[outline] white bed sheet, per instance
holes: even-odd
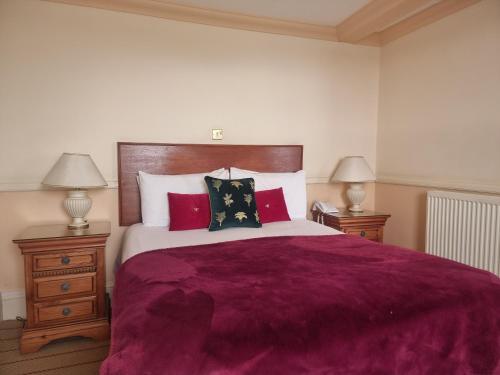
[[[219,231],[209,232],[208,229],[200,229],[184,231],[170,231],[165,227],[152,227],[141,224],[135,224],[129,227],[125,233],[123,243],[121,254],[121,263],[136,255],[146,251],[176,247],[198,245],[254,238],[282,236],[307,235],[333,235],[342,233],[342,232],[306,219],[297,219],[291,221],[277,222],[265,224],[260,228],[230,228]]]

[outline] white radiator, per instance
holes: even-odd
[[[475,267],[487,270],[500,276],[500,197],[449,192],[439,191],[429,191],[427,197],[426,252],[432,254],[460,262]]]

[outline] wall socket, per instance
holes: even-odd
[[[212,129],[212,140],[222,140],[223,138],[223,129]]]

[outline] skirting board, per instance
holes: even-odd
[[[0,291],[0,320],[5,320],[16,319],[16,317],[26,318],[26,311],[25,294],[24,290],[15,290],[13,291]],[[112,294],[113,286],[112,284],[106,286],[106,291],[111,298]]]
[[[1,309],[0,314],[0,320],[5,320],[14,319],[18,316],[25,318],[26,316],[26,312],[25,295],[24,290],[19,290],[17,291],[4,291],[0,292],[0,305]]]

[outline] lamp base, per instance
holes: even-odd
[[[84,229],[89,228],[89,224],[87,220],[85,219],[78,218],[74,218],[72,222],[69,224],[68,225],[68,229],[75,230],[80,229]]]
[[[363,189],[363,183],[352,183],[351,182],[350,187],[347,191],[347,196],[350,201],[353,204],[347,209],[351,212],[358,213],[363,212],[361,205],[366,195],[365,191]]]
[[[354,205],[353,205],[348,208],[348,210],[351,212],[356,213],[360,213],[364,212],[362,208],[357,205],[358,206]]]
[[[68,226],[69,229],[77,229],[88,228],[89,224],[85,218],[90,209],[92,205],[92,201],[87,195],[87,190],[72,190],[68,192],[68,197],[64,201],[64,206],[67,213],[72,218],[72,222]]]

